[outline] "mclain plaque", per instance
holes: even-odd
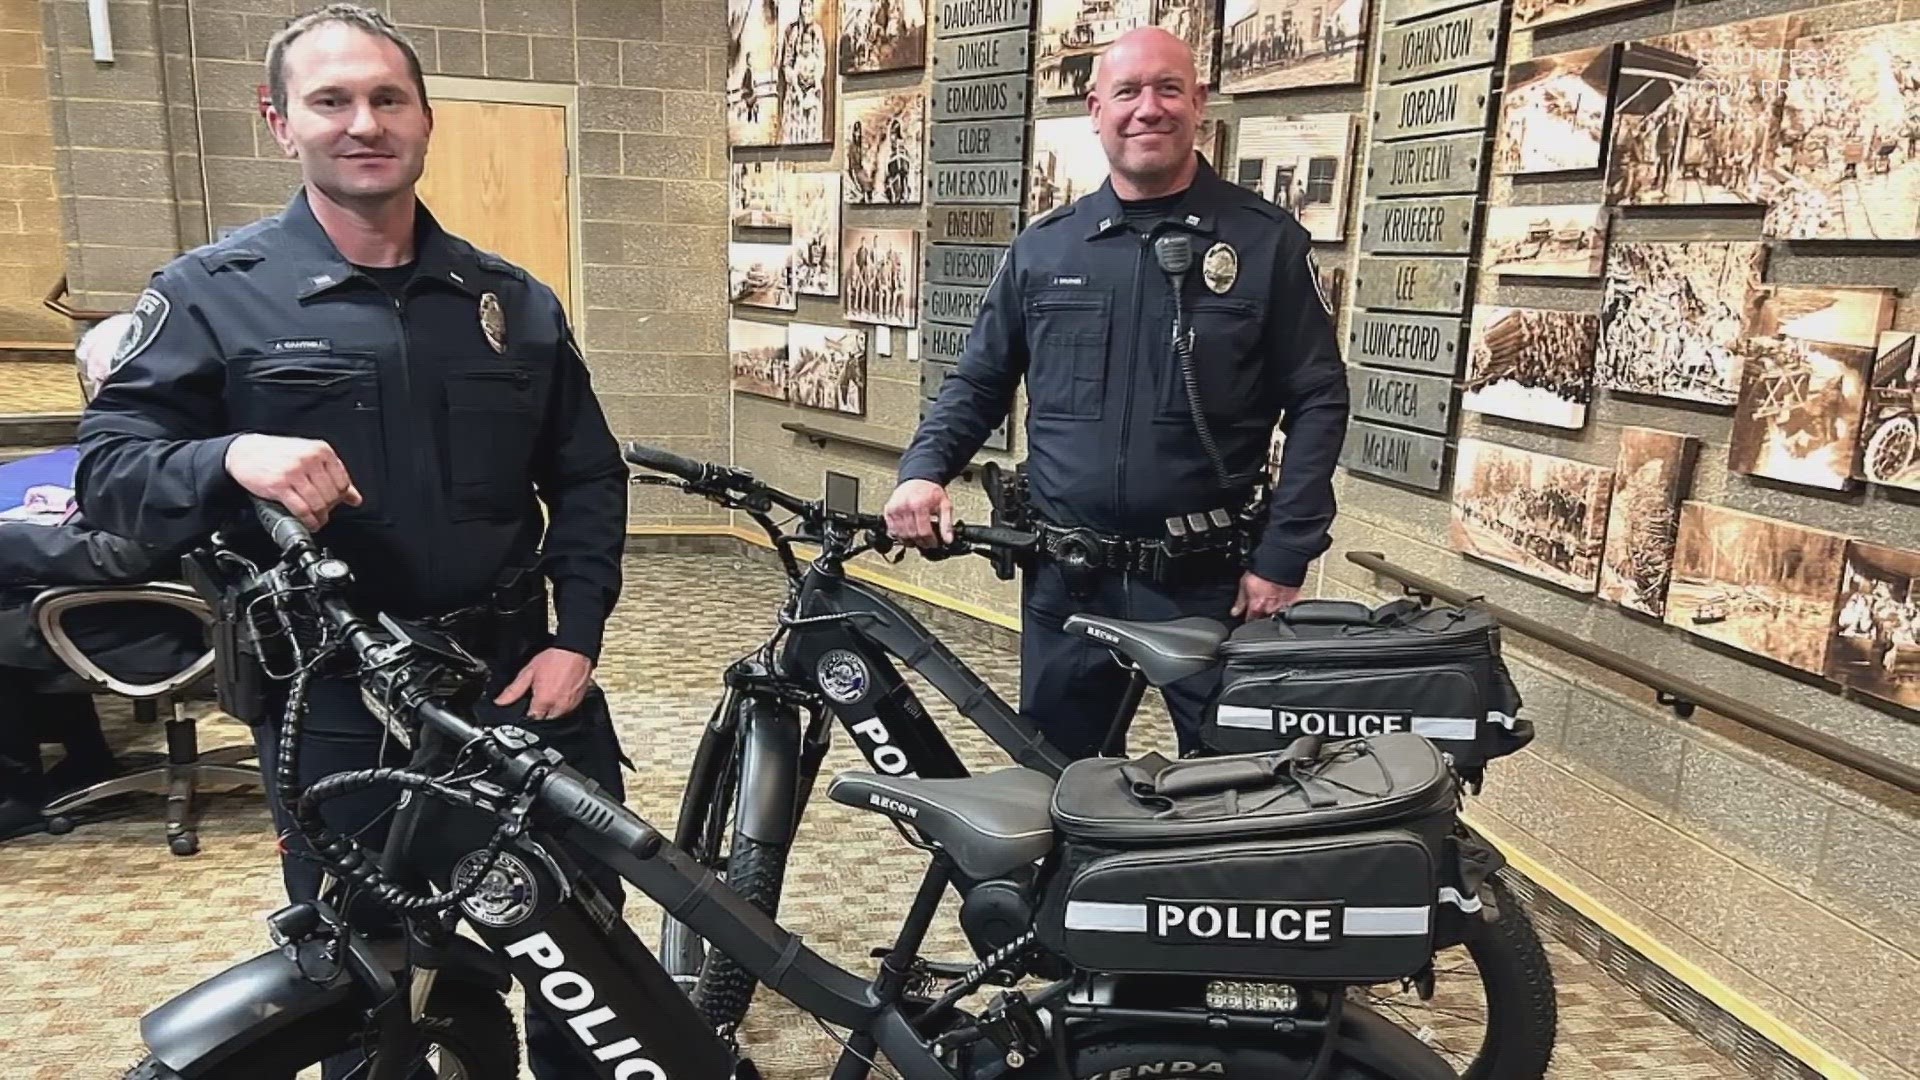
[[[1029,26],[1031,19],[1031,0],[939,0],[935,9],[935,36],[967,34]]]
[[[925,323],[921,330],[921,357],[923,361],[957,363],[963,354],[970,328],[930,323]]]
[[[1008,249],[1000,246],[985,246],[930,244],[926,246],[925,280],[930,283],[989,286]]]
[[[932,110],[930,119],[936,122],[949,120],[1024,116],[1027,104],[1027,77],[1023,72],[1011,75],[935,82],[932,88]]]
[[[1383,0],[1383,20],[1388,23],[1398,23],[1466,6],[1474,0]]]
[[[1017,162],[984,164],[940,164],[930,167],[928,177],[928,202],[934,204],[964,204],[968,203],[1014,205],[1021,201],[1024,166]]]
[[[1389,196],[1444,194],[1479,191],[1485,171],[1485,135],[1477,131],[1468,134],[1381,144],[1376,147],[1369,163],[1364,195],[1368,199]]]
[[[987,291],[983,288],[944,285],[928,285],[925,291],[923,313],[926,321],[972,327]]]
[[[1361,223],[1361,252],[1398,252],[1437,254],[1470,254],[1474,211],[1478,199],[1474,194],[1441,198],[1389,200],[1365,203]]]
[[[1348,359],[1356,362],[1450,376],[1457,375],[1465,321],[1462,317],[1402,315],[1355,311],[1350,322]]]
[[[1349,367],[1350,407],[1354,418],[1379,421],[1443,435],[1448,432],[1453,411],[1453,381],[1447,378],[1360,367]]]
[[[1359,421],[1350,421],[1338,463],[1352,472],[1390,479],[1428,490],[1438,491],[1444,483],[1443,467],[1446,445],[1444,437],[1386,428]]]
[[[1375,95],[1373,138],[1378,140],[1486,129],[1494,69],[1485,68],[1426,80],[1378,88]]]
[[[934,43],[933,64],[937,78],[948,79],[1026,71],[1030,36],[1025,28],[1008,32],[960,38],[941,38]]]
[[[1018,118],[1012,119],[950,122],[932,125],[930,129],[930,157],[935,163],[974,161],[1023,161],[1025,148],[1025,122]]]
[[[1015,205],[989,206],[955,206],[929,205],[927,241],[931,243],[950,242],[995,243],[1011,243],[1019,231],[1018,215],[1020,209]]]
[[[1393,28],[1382,34],[1380,74],[1383,81],[1394,82],[1429,76],[1468,67],[1491,65],[1495,59],[1503,4],[1501,0],[1491,1],[1416,24]]]
[[[1355,274],[1354,307],[1450,314],[1462,314],[1465,309],[1468,260],[1463,258],[1395,258],[1362,256],[1358,259]]]

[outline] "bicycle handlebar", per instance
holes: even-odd
[[[624,456],[629,463],[672,474],[695,484],[708,482],[711,467],[661,449],[634,442],[628,442]]]

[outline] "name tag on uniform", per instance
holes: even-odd
[[[1069,285],[1074,286],[1084,286],[1087,282],[1085,276],[1066,276],[1056,275],[1051,279],[1051,284],[1055,286]]]
[[[330,352],[332,348],[330,339],[320,338],[295,338],[274,340],[268,343],[268,350],[273,353],[304,352]]]

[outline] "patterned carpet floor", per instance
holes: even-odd
[[[263,798],[257,791],[204,798],[199,856],[178,859],[166,851],[157,799],[140,805],[130,815],[89,824],[66,836],[33,836],[0,845],[0,1060],[11,1080],[86,1080],[115,1077],[139,1056],[138,1018],[171,995],[268,945],[260,918],[281,903],[281,885]],[[643,555],[630,558],[626,592],[609,633],[601,677],[637,772],[628,777],[631,805],[665,832],[671,828],[680,788],[724,665],[765,640],[785,588],[777,570],[754,562],[712,555]],[[908,907],[924,864],[882,817],[841,807],[821,795],[812,801],[792,858],[781,920],[829,959],[869,973],[868,949],[888,942]],[[1744,1075],[1737,1066],[1671,1022],[1570,949],[1548,943],[1559,991],[1560,1027],[1553,1078],[1637,1077],[1693,1080]],[[769,1080],[825,1077],[839,1050],[806,1016],[762,990],[742,1035]],[[1407,1019],[1445,1047],[1478,1002],[1478,990],[1444,978],[1432,1008]],[[956,635],[947,643],[1011,701],[1017,688],[1015,655]],[[918,686],[971,767],[999,765],[999,754],[922,685]],[[958,959],[966,952],[948,902],[926,953]],[[158,732],[131,730],[123,713],[106,712],[117,745],[157,750]],[[246,730],[218,717],[200,727],[203,747],[245,740]],[[659,911],[641,897],[626,909],[644,939],[657,940]],[[1149,746],[1169,728],[1156,702],[1135,728]],[[822,775],[864,766],[842,737]]]

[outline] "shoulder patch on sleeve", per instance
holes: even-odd
[[[132,318],[112,357],[109,372],[116,371],[139,354],[157,338],[171,311],[170,301],[161,293],[149,287],[138,297],[129,313]]]
[[[1333,304],[1329,297],[1313,250],[1309,247],[1305,253],[1306,269],[1321,304],[1329,318],[1337,318]]]

